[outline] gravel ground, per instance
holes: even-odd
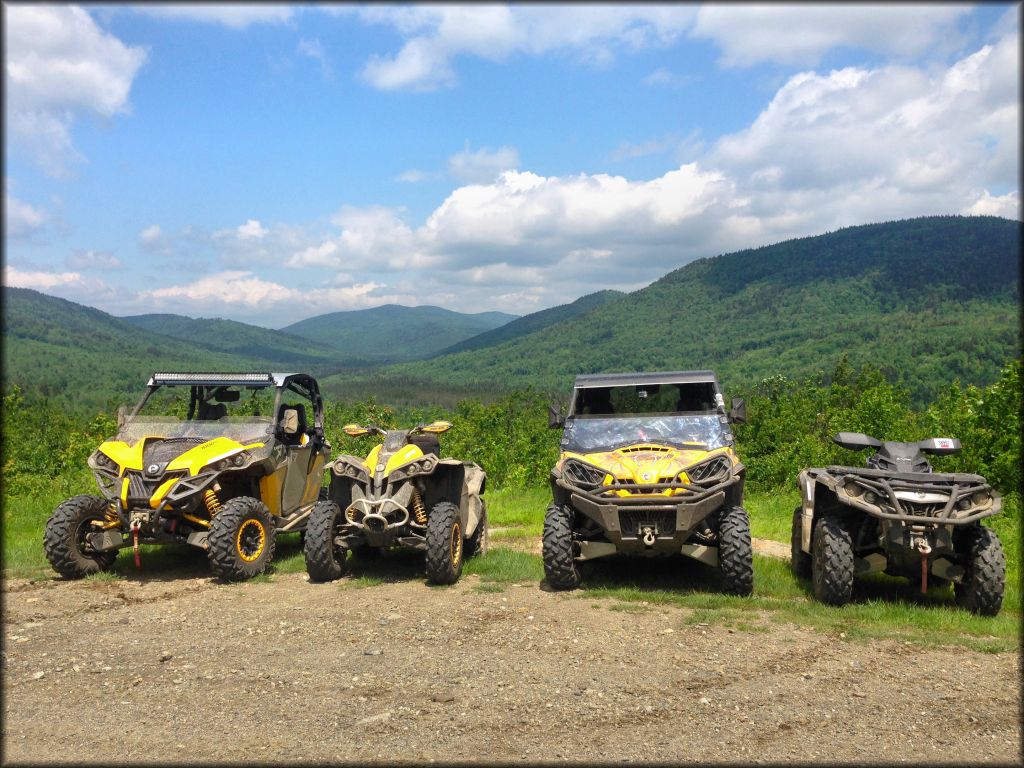
[[[4,585],[3,763],[73,762],[428,762],[650,761],[655,762],[880,762],[1021,763],[1020,654],[983,654],[959,648],[927,649],[892,641],[863,643],[751,616],[751,632],[689,622],[690,609],[599,601],[579,593],[549,593],[535,582],[498,589],[470,575],[451,588],[431,588],[418,578],[367,586],[351,580],[312,586],[303,574],[275,575],[271,581],[222,586],[195,569],[160,577],[78,582],[7,580]]]

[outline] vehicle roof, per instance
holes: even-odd
[[[709,370],[688,371],[639,373],[592,374],[575,376],[574,388],[589,388],[638,384],[675,384],[698,383],[718,383],[714,372]]]
[[[296,376],[306,376],[308,374],[271,372],[153,372],[147,386],[187,385],[222,386],[244,386],[252,388],[261,388],[273,386],[283,386],[287,379]]]

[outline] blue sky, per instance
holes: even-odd
[[[393,303],[439,305],[461,311],[533,312],[603,288],[636,289],[696,258],[870,222],[934,214],[988,214],[1020,219],[1019,143],[1020,107],[1019,5],[715,5],[97,6],[5,4],[5,285],[30,287],[121,315],[155,312],[230,318],[275,328],[323,312]]]

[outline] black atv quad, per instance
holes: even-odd
[[[1005,557],[998,535],[979,521],[1001,511],[1001,498],[981,476],[967,473],[934,473],[924,454],[951,455],[962,450],[958,439],[933,438],[916,442],[883,442],[861,433],[839,432],[833,439],[838,445],[851,450],[875,449],[865,468],[841,466],[804,469],[797,478],[803,503],[794,511],[791,542],[792,567],[796,576],[811,577],[816,599],[838,606],[851,599],[855,575],[878,572],[909,577],[925,592],[929,583],[953,584],[957,604],[977,614],[996,615],[1001,607],[1005,584]]]

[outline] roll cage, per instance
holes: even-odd
[[[151,396],[162,387],[190,387],[189,411],[186,420],[190,421],[198,417],[198,411],[202,405],[219,398],[234,388],[257,390],[276,388],[272,414],[272,428],[276,434],[280,427],[282,395],[286,392],[292,392],[309,401],[313,407],[312,427],[315,437],[324,440],[324,410],[323,401],[317,381],[310,374],[266,372],[155,372],[149,379],[146,390],[124,422],[129,423],[136,417]]]

